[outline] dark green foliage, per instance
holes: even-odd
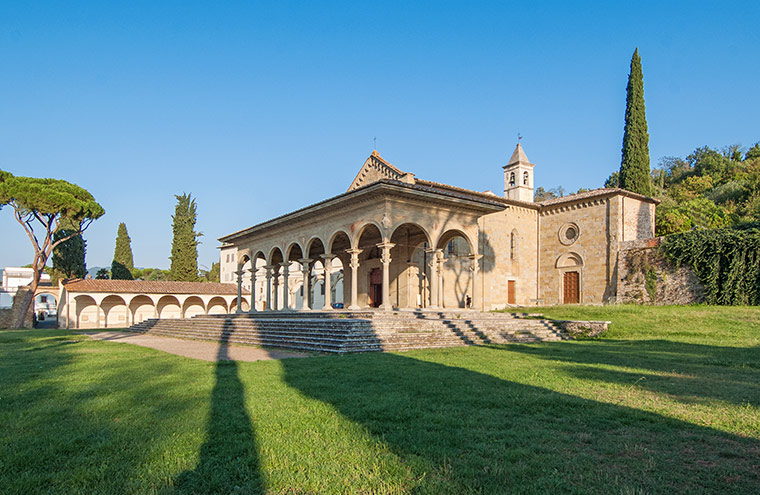
[[[108,279],[110,278],[110,274],[107,268],[100,268],[97,272],[95,278],[96,279]]]
[[[620,187],[639,194],[650,196],[652,192],[650,173],[650,163],[648,143],[649,137],[645,111],[643,76],[640,57],[636,48],[632,58],[627,89],[625,123],[622,152],[622,158],[619,179]]]
[[[172,244],[170,273],[171,280],[178,281],[198,281],[197,251],[198,239],[202,234],[194,231],[197,215],[197,206],[195,200],[191,198],[191,194],[184,194],[176,197],[177,203],[173,217],[173,240]]]
[[[14,327],[21,328],[24,324],[24,317],[33,301],[33,294],[38,286],[43,268],[56,247],[67,240],[70,236],[64,236],[54,239],[54,235],[63,227],[71,230],[70,238],[81,233],[96,219],[106,213],[89,192],[78,186],[62,180],[45,178],[18,177],[4,171],[0,171],[0,210],[4,206],[11,206],[15,217],[32,243],[35,254],[32,266],[34,270],[34,277],[31,284],[31,291],[22,300],[18,318],[13,323]],[[38,229],[35,233],[35,225]]]
[[[620,173],[619,171],[615,171],[607,178],[604,184],[605,189],[606,188],[616,188],[620,187],[620,184],[619,179]]]
[[[213,262],[209,270],[201,270],[201,281],[207,282],[211,282],[220,283],[220,262]]]
[[[53,236],[54,241],[68,237],[68,240],[61,243],[53,250],[52,259],[53,269],[58,277],[67,279],[76,278],[83,278],[87,276],[87,271],[85,258],[86,252],[86,243],[82,235],[68,229],[59,229]]]
[[[663,202],[657,207],[656,226],[657,236],[687,231],[694,227],[715,228],[739,225],[760,220],[760,157],[753,157],[752,148],[743,157],[739,145],[732,145],[717,151],[708,147],[698,148],[685,159],[674,157],[664,157],[657,169],[653,170],[653,176],[657,177],[656,192]]]
[[[746,152],[744,160],[748,160],[753,159],[760,158],[760,143],[756,143]]]
[[[133,255],[131,248],[131,240],[128,234],[125,223],[121,222],[119,225],[116,238],[114,256],[111,268],[111,278],[115,280],[133,280],[132,270],[134,270]]]
[[[744,229],[730,229],[696,230],[666,237],[661,246],[665,255],[677,265],[685,264],[692,267],[705,288],[707,303],[725,305],[760,305],[760,230],[755,226]]]

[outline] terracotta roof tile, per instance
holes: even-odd
[[[77,279],[64,282],[64,286],[68,292],[97,292],[130,293],[177,294],[231,295],[237,295],[237,284],[198,282],[154,281],[126,280]]]
[[[584,192],[556,198],[551,199],[537,203],[541,206],[552,206],[557,204],[601,196],[619,194],[630,197],[659,204],[661,202],[657,199],[634,193],[621,188],[600,188]]]

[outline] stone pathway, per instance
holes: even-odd
[[[229,360],[250,362],[252,361],[307,357],[307,354],[288,351],[279,351],[247,346],[221,344],[214,342],[206,342],[148,335],[130,332],[110,331],[101,331],[99,332],[79,332],[95,340],[127,343],[159,350],[173,354],[191,358],[209,361],[218,361]]]

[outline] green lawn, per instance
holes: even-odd
[[[621,307],[560,307],[543,310],[548,317],[613,320],[609,333],[600,340],[306,358],[252,363],[206,363],[120,343],[94,342],[65,331],[0,331],[0,493],[288,493],[597,493],[601,494],[676,493],[760,493],[760,308],[668,307]]]

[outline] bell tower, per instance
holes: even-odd
[[[505,198],[526,202],[534,202],[534,193],[533,170],[534,164],[530,163],[519,141],[507,165],[504,166],[505,182],[504,194]]]

